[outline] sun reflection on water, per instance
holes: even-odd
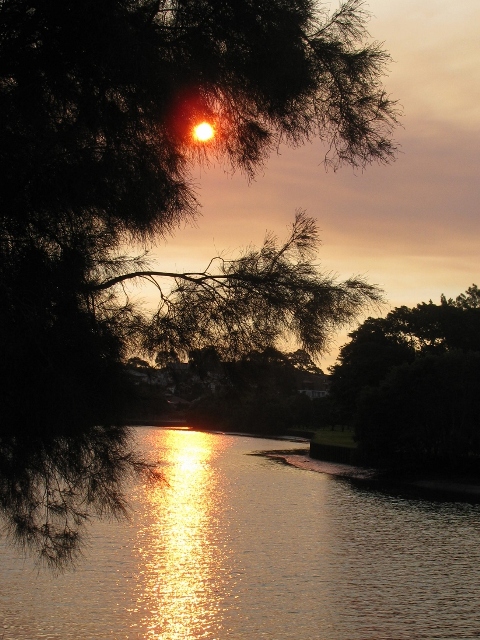
[[[178,640],[188,638],[216,637],[211,633],[219,629],[217,615],[225,551],[224,542],[218,536],[218,508],[220,491],[218,473],[211,466],[212,459],[220,452],[214,448],[212,435],[197,432],[169,431],[163,433],[165,448],[158,452],[168,484],[148,488],[147,512],[144,516],[145,525],[140,532],[137,547],[142,558],[142,568],[138,583],[142,592],[138,594],[136,610],[144,613],[141,627],[146,630],[145,638],[159,640]]]

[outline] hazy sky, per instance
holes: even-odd
[[[373,39],[382,41],[394,60],[385,82],[388,92],[404,106],[403,127],[395,135],[402,148],[395,163],[388,166],[372,165],[363,172],[344,167],[337,172],[325,172],[322,163],[324,151],[318,142],[295,150],[285,149],[271,158],[252,185],[241,175],[228,176],[221,165],[195,173],[202,210],[195,227],[183,227],[165,245],[161,242],[156,251],[163,267],[187,270],[205,266],[211,256],[220,251],[237,249],[249,243],[260,244],[268,228],[283,236],[296,208],[302,208],[318,220],[323,245],[318,259],[325,270],[338,273],[340,278],[361,273],[385,290],[390,306],[411,305],[431,299],[437,302],[441,293],[455,297],[474,282],[480,285],[480,144],[480,2],[476,0],[371,0],[368,6],[373,15],[368,27]],[[334,361],[336,348],[321,361],[324,368]],[[346,342],[344,333],[337,337],[337,347]]]

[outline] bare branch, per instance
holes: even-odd
[[[142,327],[141,343],[145,352],[153,355],[159,351],[186,356],[189,351],[214,343],[219,352],[230,357],[238,357],[252,349],[263,349],[285,340],[293,340],[311,354],[318,354],[326,350],[333,331],[353,321],[357,315],[367,307],[381,303],[382,295],[379,289],[359,276],[340,283],[330,274],[322,273],[313,261],[319,242],[317,224],[302,211],[298,211],[287,239],[281,244],[273,234],[268,234],[259,250],[251,246],[236,260],[213,259],[205,271],[180,273],[161,271],[137,271],[122,274],[105,281],[91,284],[91,289],[97,294],[136,278],[145,278],[155,282],[160,292],[161,302],[153,319]],[[155,278],[171,278],[175,284],[168,294],[164,293]]]

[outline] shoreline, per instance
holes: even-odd
[[[304,453],[278,450],[253,452],[252,455],[260,455],[303,470],[326,474],[335,477],[353,481],[357,486],[401,495],[407,498],[426,499],[432,499],[440,501],[455,501],[480,503],[480,479],[463,478],[459,476],[442,478],[438,474],[397,477],[382,474],[378,469],[364,467],[312,458],[308,454],[309,449],[305,448]],[[311,440],[299,436],[263,434],[243,432],[234,432],[204,429],[188,426],[187,422],[181,419],[164,420],[137,422],[128,426],[135,427],[149,427],[195,431],[220,435],[273,440],[279,442],[284,441],[308,444]]]
[[[195,426],[191,426],[184,420],[166,420],[129,422],[125,425],[130,428],[141,427],[161,428],[182,430],[229,436],[248,437],[259,439],[263,439],[279,441],[286,441],[297,442],[303,444],[309,444],[310,439],[302,436],[290,435],[277,435],[265,433],[240,432],[209,429],[204,429]]]
[[[459,477],[455,478],[442,478],[437,475],[396,478],[383,475],[376,469],[313,459],[306,455],[297,453],[279,452],[272,451],[263,453],[267,457],[297,468],[347,479],[353,481],[356,485],[391,493],[402,494],[406,497],[433,499],[441,501],[456,501],[480,503],[480,480],[475,481]]]

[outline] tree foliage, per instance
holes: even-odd
[[[133,475],[142,474],[148,482],[161,482],[161,474],[132,451],[129,430],[119,426],[92,426],[78,430],[70,430],[70,424],[66,417],[65,432],[61,436],[48,434],[19,434],[12,438],[2,437],[0,443],[1,468],[0,479],[0,505],[5,525],[4,530],[11,541],[24,549],[34,553],[39,561],[54,569],[61,570],[75,562],[81,553],[88,523],[93,516],[125,517],[129,509],[124,496],[124,488]]]
[[[464,352],[452,350],[436,355],[428,354],[409,363],[393,368],[377,387],[366,387],[359,398],[356,422],[356,433],[361,453],[371,463],[410,469],[433,469],[443,472],[478,473],[480,457],[480,427],[478,419],[480,408],[480,352]]]
[[[325,414],[325,407],[317,401],[313,401],[307,396],[299,393],[304,381],[305,373],[323,375],[322,371],[316,366],[306,352],[301,350],[285,354],[270,346],[262,351],[254,350],[235,360],[222,361],[215,348],[211,347],[193,354],[194,371],[209,383],[201,395],[194,400],[187,412],[188,422],[202,428],[281,435],[294,428],[306,431],[313,429]]]
[[[308,0],[216,1],[170,0],[0,0],[0,297],[0,351],[4,417],[0,439],[1,504],[10,526],[23,541],[44,540],[49,560],[56,559],[47,549],[69,548],[71,524],[42,539],[37,497],[28,484],[41,476],[47,498],[56,477],[85,488],[69,497],[73,514],[86,499],[99,513],[113,504],[100,489],[92,465],[83,457],[81,439],[90,437],[92,456],[102,462],[105,441],[92,430],[101,425],[113,450],[123,451],[124,434],[114,410],[122,396],[121,362],[136,354],[175,353],[181,355],[214,342],[222,353],[236,354],[273,344],[291,330],[311,354],[326,346],[329,329],[351,319],[364,302],[377,299],[378,293],[359,278],[338,284],[314,267],[311,254],[317,231],[307,216],[299,215],[286,244],[269,235],[261,249],[249,248],[238,260],[215,259],[203,274],[166,274],[175,282],[170,292],[158,281],[160,306],[153,318],[148,318],[124,296],[123,283],[138,278],[157,278],[159,269],[122,253],[133,239],[146,245],[195,214],[197,205],[190,172],[195,163],[218,158],[250,176],[280,143],[298,145],[317,135],[328,144],[327,163],[362,166],[371,161],[388,161],[396,151],[390,135],[398,113],[380,83],[389,57],[378,44],[367,42],[366,15],[360,0],[347,0],[332,14]],[[192,141],[191,126],[208,118],[217,131],[214,142],[202,147]],[[16,519],[15,505],[23,494],[22,518]]]
[[[195,199],[187,172],[202,151],[192,144],[191,127],[205,118],[214,121],[217,131],[212,152],[251,174],[263,158],[283,141],[296,145],[317,134],[329,140],[336,162],[366,163],[374,159],[389,160],[394,150],[389,134],[395,121],[395,108],[379,82],[389,56],[377,45],[365,43],[365,13],[359,0],[348,0],[331,17],[306,0],[249,2],[117,0],[73,2],[60,0],[3,0],[0,9],[0,104],[2,167],[3,222],[16,234],[27,226],[59,250],[72,234],[107,235],[109,243],[124,239],[124,232],[142,237],[166,230],[193,211]]]
[[[378,385],[393,367],[406,362],[412,362],[416,357],[428,354],[439,354],[451,350],[480,351],[480,313],[478,303],[478,289],[475,284],[455,299],[447,299],[442,294],[440,304],[429,303],[421,303],[411,308],[404,306],[395,308],[384,318],[368,318],[355,330],[349,334],[350,340],[340,351],[337,362],[332,368],[332,393],[345,415],[354,416],[357,395],[365,387]]]
[[[480,352],[480,310],[477,285],[473,285],[456,298],[447,300],[442,294],[440,304],[422,303],[412,308],[397,307],[384,318],[369,318],[357,329],[350,334],[351,341],[342,348],[337,363],[332,369],[332,397],[344,420],[355,425],[357,437],[364,454],[372,462],[392,463],[409,460],[421,463],[446,461],[452,466],[471,457],[480,455],[477,410],[479,393],[476,369]]]
[[[198,273],[171,274],[158,271],[136,271],[92,284],[91,288],[97,291],[119,288],[126,280],[145,279],[155,282],[159,293],[160,304],[152,320],[141,326],[140,345],[152,355],[157,353],[157,362],[162,363],[162,354],[167,362],[173,356],[186,358],[191,352],[214,344],[221,357],[237,358],[252,350],[261,350],[268,346],[278,346],[281,341],[291,336],[309,353],[318,354],[326,349],[332,330],[348,323],[366,306],[380,302],[382,298],[378,289],[359,276],[339,283],[329,274],[322,273],[313,261],[318,245],[318,236],[315,221],[298,211],[289,236],[282,244],[270,233],[259,250],[249,246],[238,259],[229,260],[219,257],[212,260],[205,271]],[[176,285],[171,289],[162,285],[161,278],[172,277]]]
[[[379,384],[385,377],[391,368],[414,359],[415,353],[410,344],[392,330],[392,325],[388,316],[385,318],[368,318],[355,330],[349,334],[350,340],[340,351],[337,362],[331,369],[331,393],[339,412],[339,420],[344,423],[351,424],[354,419],[358,397],[363,388]]]
[[[466,290],[466,292],[461,294],[454,299],[456,300],[451,299],[451,298],[447,300],[443,293],[441,297],[441,302],[442,306],[454,306],[458,308],[465,309],[476,309],[480,308],[480,291],[477,285],[474,284]]]

